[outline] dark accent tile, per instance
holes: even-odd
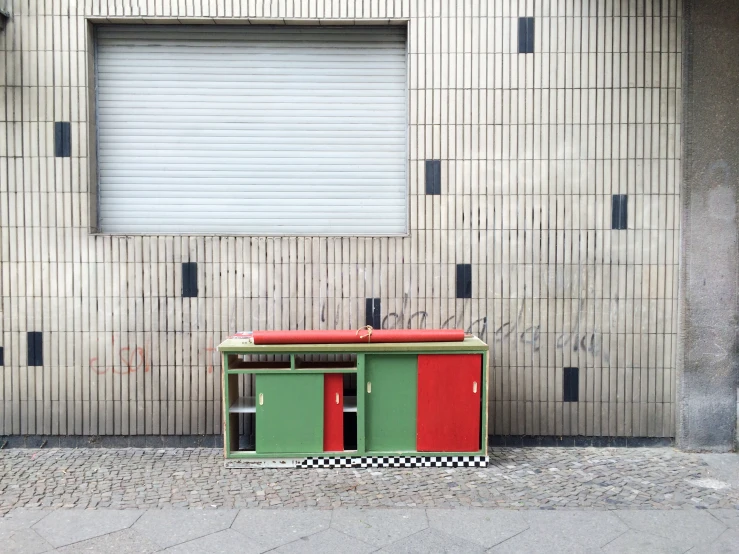
[[[592,447],[674,447],[674,439],[662,437],[612,437],[590,436],[521,436],[499,435],[489,435],[488,440],[489,447]]]
[[[182,297],[198,297],[197,269],[197,263],[193,262],[182,263]]]
[[[55,122],[54,125],[55,157],[71,157],[71,124],[68,122]]]
[[[58,442],[58,448],[77,448],[83,446],[80,443],[80,437],[72,436],[60,436]],[[89,445],[84,445],[85,446]]]
[[[99,437],[102,439],[101,446],[107,448],[129,448],[130,438],[129,436],[107,436],[105,437]]]
[[[563,402],[577,402],[579,399],[579,368],[573,367],[564,367],[563,386]]]
[[[538,446],[545,447],[553,447],[560,446],[560,441],[559,437],[553,436],[542,436],[538,438]]]
[[[366,311],[365,324],[371,326],[376,329],[380,329],[382,324],[381,315],[381,298],[366,298]]]
[[[503,446],[508,447],[513,447],[515,448],[522,447],[524,443],[524,436],[504,436],[503,438],[504,442]]]
[[[627,195],[618,194],[612,196],[612,230],[626,230],[628,227],[627,223],[628,219],[627,214],[628,214],[627,203]]]
[[[4,366],[4,347],[0,347],[0,366]]]
[[[168,435],[166,436],[162,436],[162,448],[177,448],[182,447],[182,437],[175,435]]]
[[[427,195],[441,195],[441,160],[426,160],[425,165],[425,190]]]
[[[456,264],[456,298],[472,298],[472,268],[471,264]]]
[[[7,442],[3,448],[123,448],[134,447],[139,448],[146,447],[169,448],[175,447],[180,448],[198,447],[219,448],[223,447],[222,435],[183,435],[179,436],[141,435],[122,436],[68,435],[53,436],[47,435],[10,435],[8,436],[0,436],[0,446]]]
[[[105,446],[104,441],[105,437],[94,435],[93,436],[79,437],[80,441],[80,447],[93,448],[101,448]]]
[[[626,442],[628,447],[660,447],[658,446],[670,447],[674,446],[674,439],[667,437],[626,437]]]
[[[534,17],[521,17],[518,21],[518,40],[519,53],[534,53]]]
[[[43,357],[42,332],[27,332],[27,366],[43,366]]]
[[[28,435],[25,439],[26,448],[31,448],[35,449],[47,447],[49,442],[47,437],[40,435]]]
[[[146,435],[145,438],[145,447],[150,448],[158,448],[162,447],[162,440],[160,436],[154,435]]]

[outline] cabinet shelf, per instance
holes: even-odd
[[[239,397],[229,408],[229,413],[256,413],[256,402],[254,396],[249,396],[247,397]]]

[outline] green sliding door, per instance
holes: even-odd
[[[324,376],[320,374],[309,374],[297,375],[291,372],[290,374],[256,374],[256,453],[315,453],[323,451],[323,392]]]
[[[416,452],[417,384],[417,355],[385,355],[367,354],[365,360],[365,387],[363,392],[365,396],[365,447],[367,452]]]

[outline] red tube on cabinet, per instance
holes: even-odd
[[[253,340],[255,345],[296,344],[329,344],[352,343],[393,343],[416,342],[456,342],[464,340],[464,331],[460,329],[380,330],[364,328],[357,331],[347,330],[339,330],[335,331],[325,330],[262,331],[253,331]]]

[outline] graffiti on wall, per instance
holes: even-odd
[[[98,375],[104,375],[108,373],[122,375],[128,375],[142,371],[146,373],[151,371],[150,361],[147,360],[147,351],[146,347],[140,346],[116,346],[115,335],[111,335],[111,351],[114,357],[111,361],[111,365],[103,364],[99,363],[98,357],[91,357],[88,362],[88,366],[92,372]]]
[[[141,372],[147,373],[151,371],[152,362],[150,353],[147,346],[116,346],[116,337],[114,333],[111,337],[111,350],[113,358],[109,364],[101,363],[97,357],[89,357],[88,366],[91,372],[98,375],[112,374],[119,375],[129,375]],[[203,367],[209,375],[214,373],[218,357],[217,349],[210,338],[202,354],[204,360],[198,360],[197,365]]]
[[[473,319],[465,313],[466,303],[460,313],[449,317],[441,323],[440,328],[464,328],[466,333],[476,335],[486,342],[490,343],[492,348],[506,341],[514,340],[528,348],[535,354],[541,350],[541,324],[525,324],[533,319],[533,304],[525,293],[520,302],[515,318],[503,322],[495,328],[489,328],[490,321],[487,314]],[[582,299],[578,301],[575,314],[569,318],[573,322],[570,330],[558,333],[555,340],[556,350],[582,352],[606,363],[610,363],[610,354],[604,339],[604,334],[596,325],[591,329],[583,329],[582,323],[590,308],[587,300]],[[422,329],[427,327],[429,312],[425,310],[418,310],[406,316],[410,300],[407,294],[403,297],[400,310],[389,313],[382,318],[382,329],[418,328]],[[611,301],[610,318],[612,322],[618,316],[618,298]]]
[[[467,334],[474,334],[489,344],[493,350],[505,343],[517,343],[536,356],[542,349],[542,325],[533,321],[534,300],[526,295],[524,290],[524,295],[519,299],[515,316],[498,324],[494,324],[488,314],[472,314],[467,307],[470,301],[464,301],[460,312],[445,319],[439,327],[443,329],[464,329]],[[580,299],[566,319],[571,322],[570,329],[557,333],[554,345],[557,350],[583,353],[602,363],[609,364],[611,357],[605,337],[611,329],[602,330],[595,326],[586,329],[583,323],[592,307],[587,299]],[[91,357],[88,364],[90,371],[98,375],[112,374],[121,375],[130,375],[142,372],[147,373],[151,371],[152,361],[148,345],[121,346],[116,344],[116,336],[112,334],[110,340],[112,359],[106,363],[101,363],[97,357]],[[388,313],[381,320],[381,329],[427,329],[432,314],[426,309],[410,311],[411,298],[405,293],[398,309]],[[217,347],[210,338],[205,348],[200,350],[197,364],[211,376],[219,363]],[[618,298],[610,301],[609,326],[613,327],[618,316]],[[340,306],[336,308],[334,327],[338,327],[341,320]],[[326,301],[321,305],[321,322],[326,323]]]

